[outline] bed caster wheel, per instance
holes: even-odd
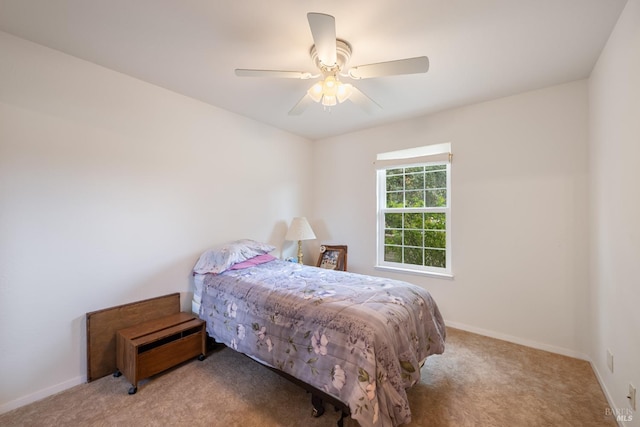
[[[200,361],[204,361],[206,357],[204,354],[200,354],[198,357],[199,362]]]
[[[137,387],[133,386],[128,390],[128,394],[131,395],[135,394],[137,391]]]
[[[117,377],[116,378],[121,376],[123,374],[118,370],[117,370],[113,373],[113,377]]]

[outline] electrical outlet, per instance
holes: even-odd
[[[629,399],[630,403],[631,406],[634,411],[636,410],[636,389],[630,382],[629,384],[629,392],[627,398]]]
[[[612,350],[607,349],[607,366],[611,373],[615,372],[614,371],[614,362],[613,355],[611,351]]]

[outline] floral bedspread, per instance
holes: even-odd
[[[230,270],[218,275],[208,274],[204,280],[200,317],[206,321],[207,331],[215,340],[293,376],[335,397],[349,406],[351,415],[362,427],[377,426],[395,426],[412,421],[405,389],[419,381],[421,364],[427,356],[444,352],[445,326],[436,304],[427,291],[417,286],[401,281],[305,266],[279,260],[274,261],[242,270]]]

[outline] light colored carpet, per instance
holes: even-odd
[[[194,360],[140,383],[137,394],[127,395],[129,384],[125,377],[116,378],[108,376],[88,384],[83,384],[4,414],[0,415],[0,426],[239,426],[273,426],[292,427],[335,426],[340,415],[328,404],[326,414],[318,418],[311,417],[311,397],[305,391],[250,359],[227,348],[212,352],[204,362]],[[617,426],[607,410],[608,405],[590,365],[586,362],[449,328],[445,354],[430,357],[422,369],[422,380],[408,391],[413,417],[412,426]],[[357,423],[347,418],[344,427],[357,427]]]

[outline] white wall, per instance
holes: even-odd
[[[382,275],[419,284],[431,292],[450,325],[578,357],[586,357],[587,281],[587,116],[587,81],[578,81],[362,131],[320,141],[314,145],[315,199],[313,225],[320,242],[348,244],[349,269],[356,272]],[[375,172],[372,164],[377,153],[451,141],[454,154],[452,168],[452,216],[453,280],[440,279],[375,270],[376,196]]]
[[[249,237],[282,246],[288,222],[295,215],[309,215],[310,199],[306,190],[310,185],[311,142],[225,111],[0,32],[0,256],[0,413],[86,380],[85,312],[173,292],[183,292],[183,307],[189,307],[190,270],[200,253],[211,245],[238,238]],[[288,241],[284,248],[293,255],[295,248]]]
[[[592,302],[590,310],[591,357],[599,376],[616,408],[620,409],[623,416],[629,414],[630,407],[626,398],[630,381],[640,391],[640,276],[638,272],[640,255],[640,0],[631,0],[627,4],[589,80],[590,120],[590,142],[591,220],[590,269]],[[614,356],[614,373],[607,370],[606,349],[611,350]],[[624,425],[640,426],[640,412],[632,412],[633,421]]]

